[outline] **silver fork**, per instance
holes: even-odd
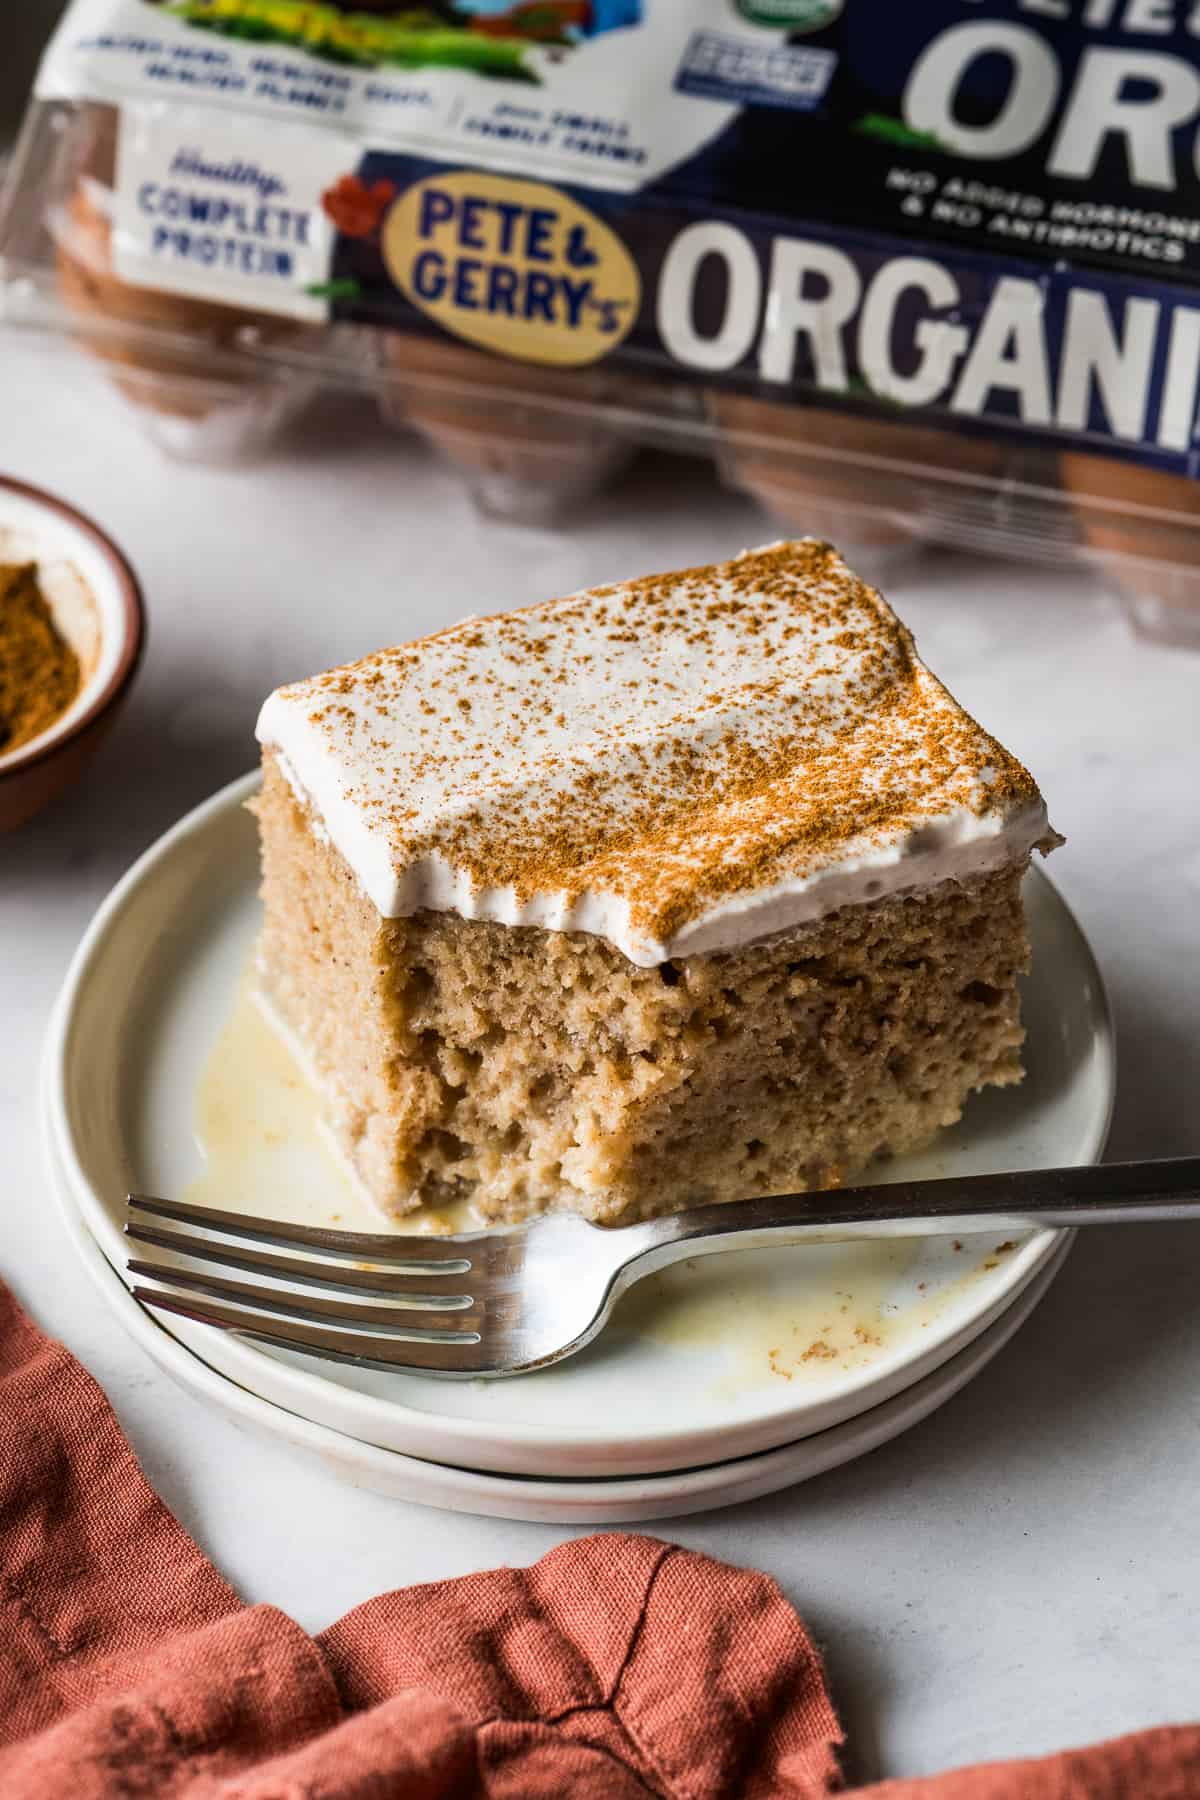
[[[706,1206],[621,1228],[600,1228],[572,1215],[551,1215],[526,1225],[444,1237],[344,1232],[252,1217],[139,1195],[128,1195],[127,1237],[200,1263],[240,1270],[274,1285],[133,1258],[128,1271],[164,1285],[132,1289],[143,1304],[293,1351],[366,1367],[450,1377],[497,1377],[542,1368],[577,1353],[600,1333],[617,1299],[637,1281],[677,1260],[716,1252],[869,1238],[1021,1233],[1036,1228],[1200,1219],[1200,1156],[1144,1162],[989,1175],[754,1199]],[[188,1232],[164,1230],[154,1218],[192,1227]],[[253,1249],[255,1242],[298,1254]]]

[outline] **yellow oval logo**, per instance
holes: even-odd
[[[610,352],[631,330],[640,302],[640,277],[629,251],[608,226],[565,194],[545,184],[458,169],[420,180],[396,199],[383,224],[382,249],[388,272],[401,291],[425,314],[462,339],[524,361],[568,366],[593,363]]]

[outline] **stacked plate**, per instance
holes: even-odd
[[[1045,1291],[1068,1249],[1068,1236],[1044,1231],[1003,1245],[991,1236],[731,1254],[677,1266],[633,1290],[596,1346],[564,1365],[506,1382],[448,1382],[311,1361],[203,1326],[152,1318],[133,1299],[123,1274],[122,1198],[131,1189],[352,1229],[381,1228],[314,1129],[314,1106],[301,1074],[245,999],[245,977],[258,918],[255,829],[243,806],[256,784],[250,776],[189,815],[136,865],[98,914],[71,968],[49,1035],[44,1086],[47,1142],[68,1229],[100,1291],[130,1331],[174,1378],[244,1420],[314,1451],[358,1484],[441,1507],[535,1520],[609,1524],[697,1511],[775,1490],[871,1450],[929,1413],[997,1353]],[[981,1095],[931,1152],[890,1164],[882,1178],[938,1176],[1095,1161],[1106,1137],[1114,1083],[1112,1036],[1101,982],[1084,939],[1046,878],[1031,873],[1026,894],[1036,967],[1025,994],[1028,1076],[1021,1088]]]

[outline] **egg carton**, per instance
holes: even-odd
[[[755,498],[782,530],[830,538],[860,568],[882,582],[937,545],[1090,569],[1117,595],[1139,634],[1200,649],[1200,484],[1190,475],[1132,460],[1087,428],[1031,437],[1008,420],[888,405],[860,379],[835,396],[798,380],[787,386],[740,368],[706,373],[639,350],[581,367],[540,363],[461,340],[431,319],[298,317],[132,276],[116,252],[121,228],[116,189],[121,113],[116,104],[43,98],[32,107],[0,200],[0,314],[10,322],[59,331],[89,356],[162,451],[185,462],[235,463],[260,457],[320,391],[337,387],[370,394],[388,425],[419,438],[459,473],[479,508],[494,519],[541,526],[561,524],[615,480],[641,446],[664,446],[713,461],[726,484]],[[334,195],[343,218],[385,203],[365,176]]]

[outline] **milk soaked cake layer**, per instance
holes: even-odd
[[[361,1179],[391,1215],[467,1200],[484,1219],[507,1221],[561,1206],[613,1223],[709,1200],[832,1185],[952,1124],[972,1090],[1021,1078],[1018,976],[1029,964],[1019,887],[1031,850],[1055,841],[1033,777],[963,711],[918,658],[909,631],[824,543],[804,540],[747,553],[725,564],[641,579],[462,625],[279,690],[263,706],[264,787],[259,802],[266,916],[258,954],[263,987],[316,1066],[331,1127]]]

